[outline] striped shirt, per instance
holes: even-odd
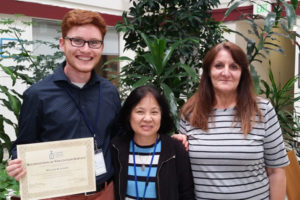
[[[214,123],[210,117],[208,124],[208,131],[205,132],[198,128],[192,127],[187,121],[182,118],[180,122],[180,133],[188,135],[189,149],[189,153],[194,180],[195,188],[195,195],[197,199],[213,199],[217,200],[246,199],[269,199],[269,180],[266,172],[265,167],[276,168],[287,166],[289,162],[284,145],[281,131],[277,116],[273,107],[269,101],[261,98],[258,98],[258,105],[261,110],[263,118],[262,122],[258,122],[258,117],[250,133],[245,137],[241,130],[241,122],[233,122],[234,118],[235,108],[214,110]]]
[[[150,146],[140,146],[134,143],[135,153],[136,171],[137,175],[138,189],[138,194],[140,199],[143,199],[143,196],[146,182],[146,178],[148,173],[153,151],[154,149],[154,144]],[[152,200],[156,199],[156,178],[157,168],[159,160],[161,149],[161,140],[158,141],[151,169],[149,177],[150,177],[149,181],[145,195],[145,200]],[[137,199],[135,182],[133,158],[132,149],[132,145],[130,142],[129,158],[128,175],[128,179],[126,196],[125,200],[135,200]]]

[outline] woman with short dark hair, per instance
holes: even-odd
[[[143,199],[147,200],[154,199],[168,200],[170,199],[175,200],[180,199],[185,200],[194,199],[193,181],[187,152],[179,142],[167,135],[173,130],[174,126],[173,120],[169,110],[168,104],[164,96],[160,94],[158,90],[151,86],[142,86],[133,90],[126,100],[120,112],[119,121],[124,131],[124,135],[113,139],[112,142],[112,153],[113,163],[115,170],[115,195],[116,199]]]

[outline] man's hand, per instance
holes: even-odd
[[[12,160],[8,162],[8,167],[7,165],[6,170],[9,176],[13,177],[18,181],[23,177],[25,176],[26,172],[23,168],[21,164],[21,160],[19,159],[16,159]]]
[[[181,141],[184,146],[187,152],[188,150],[188,145],[187,136],[183,134],[173,134],[172,137],[180,141]]]

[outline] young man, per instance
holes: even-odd
[[[102,162],[104,162],[106,167],[106,172],[96,176],[96,181],[97,191],[89,195],[88,199],[103,200],[113,199],[113,186],[112,179],[113,173],[109,148],[110,140],[115,133],[111,130],[120,108],[120,98],[117,90],[110,82],[103,78],[98,76],[94,70],[95,66],[99,63],[104,46],[103,42],[106,31],[106,25],[99,13],[81,10],[71,10],[65,15],[61,26],[62,36],[59,40],[60,48],[64,52],[66,61],[61,64],[56,72],[37,83],[32,86],[24,92],[24,99],[20,115],[19,124],[19,131],[17,139],[12,148],[13,158],[6,169],[9,175],[19,180],[26,174],[25,170],[21,167],[21,160],[17,158],[16,145],[21,144],[89,137],[94,138],[96,148],[102,150],[103,154]],[[54,199],[86,199],[87,194],[79,194]]]

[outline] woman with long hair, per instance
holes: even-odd
[[[284,168],[289,162],[284,145],[280,127],[276,113],[270,101],[256,96],[249,68],[247,57],[240,47],[230,42],[223,42],[215,46],[206,54],[202,66],[203,70],[198,88],[194,95],[185,103],[181,110],[180,133],[186,136],[189,144],[189,154],[194,181],[196,199],[284,199],[286,182]]]

